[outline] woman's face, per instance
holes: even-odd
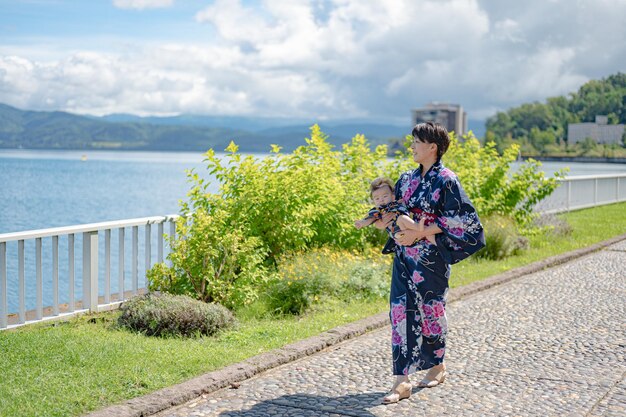
[[[415,162],[421,164],[434,158],[436,159],[437,146],[435,143],[431,143],[425,142],[418,138],[414,138],[410,147],[413,154],[413,158]]]

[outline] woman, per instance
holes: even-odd
[[[418,386],[423,387],[433,387],[443,382],[447,376],[444,362],[447,325],[445,311],[450,265],[464,259],[484,246],[483,230],[475,210],[453,172],[443,166],[441,158],[447,150],[450,142],[446,129],[440,125],[429,122],[416,125],[412,131],[413,141],[411,147],[414,161],[420,164],[417,169],[402,174],[395,185],[395,197],[407,205],[414,219],[401,219],[397,223],[401,230],[394,236],[397,244],[394,257],[390,298],[390,317],[392,328],[392,344],[393,370],[396,380],[389,395],[383,398],[383,403],[394,403],[411,395],[411,385],[408,376],[416,371],[429,370]],[[388,214],[374,224],[380,229],[386,228],[393,219],[393,214]],[[435,244],[425,237],[435,235]]]

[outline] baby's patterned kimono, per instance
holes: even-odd
[[[363,220],[372,219],[376,220],[381,220],[383,215],[387,213],[394,213],[395,215],[394,219],[389,227],[386,228],[389,235],[391,237],[400,230],[396,223],[398,216],[403,215],[409,215],[410,213],[404,205],[402,201],[393,201],[379,207],[375,207],[369,210],[367,215]]]
[[[436,244],[432,244],[426,239],[422,239],[411,246],[396,245],[393,267],[390,300],[390,317],[392,328],[393,375],[407,375],[416,371],[427,369],[444,362],[447,323],[445,311],[450,265],[460,261],[479,250],[485,244],[482,226],[475,210],[460,184],[455,174],[437,161],[422,179],[421,168],[401,174],[395,186],[395,198],[402,200],[412,214],[414,221],[418,222],[425,216],[425,227],[435,223],[443,232],[436,235]]]

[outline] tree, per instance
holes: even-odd
[[[626,123],[626,74],[618,73],[601,80],[591,80],[580,87],[578,91],[568,95],[548,98],[545,103],[536,102],[523,104],[519,106],[497,114],[487,120],[486,127],[486,134],[497,146],[498,151],[502,152],[507,136],[522,146],[522,152],[531,151],[535,149],[542,153],[561,145],[565,146],[567,128],[569,123],[586,122],[593,122],[596,115],[607,115],[610,124]],[[592,151],[592,143],[586,143],[587,151]]]
[[[586,137],[580,144],[584,154],[586,154],[596,149],[598,145],[596,141],[590,137]]]

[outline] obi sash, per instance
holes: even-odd
[[[430,213],[423,210],[419,208],[415,207],[410,209],[410,212],[414,213],[416,215],[414,219],[414,220],[418,222],[423,218],[425,218],[424,226],[428,226],[434,223],[437,218],[437,217],[434,213]]]

